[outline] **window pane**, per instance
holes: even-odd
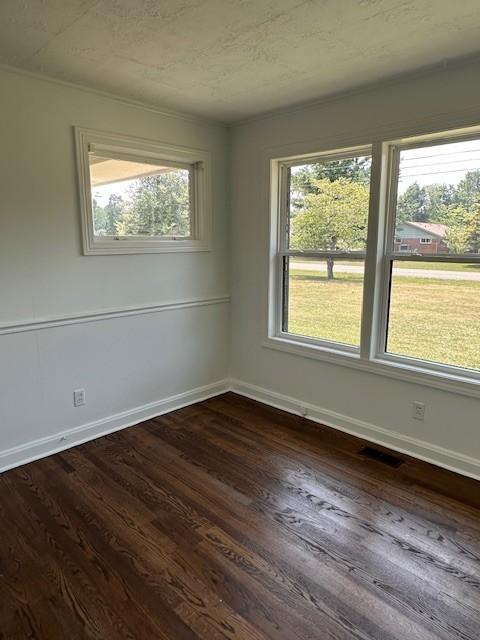
[[[394,261],[390,300],[387,347],[387,352],[439,363],[469,368],[480,369],[480,264],[471,264]]]
[[[332,341],[349,345],[359,346],[363,290],[364,264],[362,260],[343,261],[339,260],[330,261],[299,258],[285,258],[289,265],[285,283],[284,330],[298,335]]]
[[[304,164],[291,167],[289,174],[289,219],[287,244],[292,249],[301,250],[352,251],[365,251],[366,245],[370,182],[371,156],[356,156],[348,158]]]
[[[480,139],[407,149],[400,152],[400,166],[398,186],[394,247],[395,251],[416,253],[421,255],[478,253],[480,249]]]
[[[122,237],[139,236],[190,237],[190,172],[186,169],[115,159],[90,153],[89,156],[94,232],[96,236],[117,236]]]

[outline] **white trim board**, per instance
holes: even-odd
[[[270,390],[235,379],[224,379],[208,385],[200,387],[141,406],[128,410],[24,444],[0,452],[0,473],[8,470],[137,424],[155,417],[230,391],[296,415],[302,415],[302,409],[306,409],[310,420],[380,445],[471,478],[480,480],[480,460],[416,439],[377,426],[339,413],[322,408]]]
[[[111,319],[128,316],[142,315],[150,313],[155,313],[164,311],[220,304],[225,304],[230,302],[230,296],[218,296],[218,297],[195,299],[173,302],[116,308],[81,313],[77,314],[53,316],[44,318],[15,321],[10,323],[0,324],[0,335],[46,329],[59,326],[92,322]]]
[[[289,396],[238,380],[230,379],[230,390],[238,394],[296,415],[303,415],[303,408],[307,411],[308,419],[321,424],[369,441],[446,469],[480,481],[480,460],[397,432],[391,431],[373,424],[301,401]]]
[[[59,452],[72,447],[111,433],[137,424],[141,422],[224,393],[229,390],[229,381],[225,379],[208,385],[200,387],[122,412],[39,439],[0,452],[0,473],[7,470]]]

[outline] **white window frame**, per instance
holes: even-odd
[[[279,181],[280,185],[278,239],[277,270],[282,273],[288,257],[299,257],[324,259],[331,257],[338,259],[358,260],[364,263],[366,258],[366,251],[350,251],[344,252],[323,250],[313,251],[292,250],[288,248],[287,243],[288,236],[287,229],[289,214],[289,189],[288,180],[289,170],[293,167],[305,164],[333,161],[360,156],[371,156],[372,151],[371,145],[358,148],[336,151],[300,158],[286,159],[278,163]],[[278,276],[277,282],[280,289],[277,293],[276,300],[276,324],[278,328],[277,337],[288,339],[292,337],[297,338],[305,343],[320,346],[325,349],[343,353],[358,354],[360,350],[360,346],[351,345],[331,340],[298,335],[283,330],[283,322],[285,311],[284,279],[289,276]]]
[[[431,238],[427,238],[424,237],[420,238],[420,243],[423,244],[432,244],[432,240]]]
[[[137,138],[83,128],[74,127],[77,156],[77,172],[78,178],[84,255],[100,255],[206,251],[210,250],[211,224],[211,199],[210,152],[153,142]],[[92,149],[108,157],[187,169],[190,173],[190,236],[177,238],[156,236],[97,236],[94,232],[93,207],[91,194],[89,153]]]
[[[263,346],[295,354],[365,371],[480,398],[480,371],[393,354],[386,351],[386,342],[390,288],[390,264],[395,260],[411,261],[480,263],[480,254],[455,255],[435,254],[420,255],[415,252],[396,250],[394,231],[397,199],[398,163],[401,149],[480,138],[480,126],[434,134],[423,135],[391,141],[378,141],[373,144],[330,152],[270,159],[270,212],[269,301],[266,338]],[[372,156],[367,245],[363,289],[362,322],[360,348],[320,339],[300,336],[282,331],[283,279],[282,264],[285,253],[285,219],[288,209],[286,198],[288,193],[284,167],[312,162],[364,154],[368,155]],[[330,252],[288,252],[305,256],[321,257]]]

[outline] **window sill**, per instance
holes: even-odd
[[[181,240],[141,241],[119,240],[121,241],[98,242],[88,243],[84,250],[84,255],[107,255],[130,254],[178,253],[210,251],[210,247],[208,243],[200,240]]]
[[[362,359],[358,353],[345,351],[338,349],[308,344],[300,340],[276,336],[271,336],[266,338],[263,344],[264,347],[300,356],[322,361],[339,366],[344,366],[377,375],[450,392],[476,398],[480,398],[480,380],[433,371],[412,364],[408,364],[375,358],[370,360]]]

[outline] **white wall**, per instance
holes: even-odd
[[[231,373],[238,381],[236,389],[292,410],[298,410],[299,404],[311,404],[310,413],[318,419],[465,472],[480,476],[480,424],[478,399],[437,390],[273,350],[261,345],[266,335],[267,317],[268,225],[268,158],[349,146],[480,122],[480,64],[472,64],[407,79],[333,100],[239,124],[232,130],[231,195],[232,209],[231,232],[232,253],[231,264],[232,281],[231,330],[232,352]],[[427,409],[424,424],[411,419],[411,404],[413,400],[425,401]]]
[[[200,388],[194,398],[211,391],[202,387],[225,380],[228,363],[228,302],[222,299],[228,295],[226,184],[226,132],[223,126],[137,107],[115,99],[22,74],[0,71],[1,116],[0,123],[0,180],[0,469],[30,453],[32,441],[45,439],[44,448],[59,446],[59,434],[80,427],[74,440],[81,438],[82,427],[107,429],[115,415]],[[104,130],[211,151],[212,157],[213,191],[213,243],[211,252],[148,255],[82,256],[81,233],[72,125]],[[86,388],[87,406],[74,409],[71,395],[75,388]],[[160,305],[189,301],[201,301],[193,306],[163,310]],[[157,305],[150,313],[137,313],[139,308]],[[113,314],[100,320],[95,314],[115,310]],[[85,323],[85,313],[96,316]],[[134,422],[135,412],[128,418]]]

